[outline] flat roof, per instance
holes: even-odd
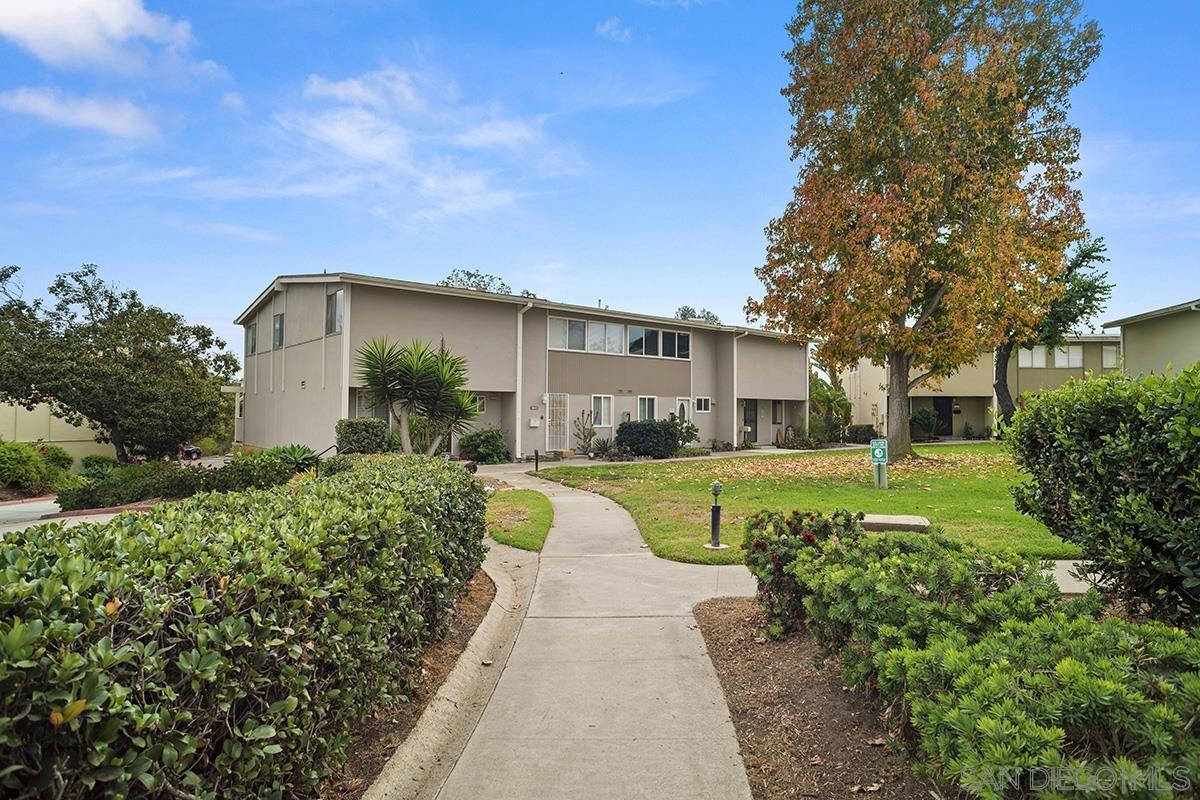
[[[1138,314],[1109,322],[1103,323],[1103,328],[1117,327],[1163,316],[1167,316],[1186,311],[1200,311],[1200,297],[1198,299]]]
[[[285,284],[320,283],[343,283],[358,284],[478,300],[485,300],[581,314],[604,315],[674,326],[779,338],[785,335],[778,332],[741,326],[719,324],[636,313],[619,310],[556,302],[537,297],[492,293],[471,289],[344,272],[332,273],[284,275],[276,277],[234,320],[235,324],[243,324],[271,294]]]

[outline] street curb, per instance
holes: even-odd
[[[363,800],[428,800],[436,797],[458,760],[481,717],[504,670],[527,612],[538,570],[539,554],[497,544],[488,538],[489,551],[482,568],[495,584],[496,594],[491,606],[450,673],[406,740],[394,752],[375,781],[363,795]]]
[[[34,497],[0,501],[0,507],[25,504],[37,502],[52,501],[56,499],[57,495],[46,495],[44,496]]]

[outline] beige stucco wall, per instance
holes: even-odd
[[[549,351],[549,391],[553,393],[586,394],[625,394],[688,397],[691,385],[690,361],[670,358],[644,357],[558,351]]]
[[[1014,397],[1026,393],[1035,393],[1059,387],[1069,380],[1082,380],[1091,375],[1099,375],[1117,370],[1117,368],[1103,368],[1103,348],[1104,344],[1119,345],[1119,340],[1115,339],[1108,342],[1095,341],[1069,342],[1069,344],[1083,347],[1083,366],[1078,368],[1059,366],[1056,361],[1057,352],[1051,348],[1047,353],[1047,368],[1019,368],[1019,354],[1015,352],[1010,360],[1007,372],[1010,391]]]
[[[840,375],[844,389],[852,407],[851,422],[857,425],[869,424],[874,426],[881,434],[886,428],[886,415],[887,369],[883,366],[872,364],[870,359],[860,359],[856,370],[845,370]]]
[[[988,352],[980,355],[976,360],[964,365],[953,375],[938,382],[927,381],[910,391],[910,397],[916,397],[942,395],[959,396],[992,396],[993,390],[992,385],[993,381],[994,359],[992,353]],[[910,377],[916,377],[921,369],[915,366]]]
[[[336,422],[350,406],[349,393],[343,378],[343,334],[324,335],[325,295],[340,285],[332,284],[290,284],[272,296],[254,316],[257,327],[257,353],[244,358],[244,415],[241,427],[243,443],[251,447],[262,448],[291,443],[305,444],[319,451],[334,443]],[[271,348],[273,314],[284,312],[284,347],[276,350]],[[353,290],[347,286],[347,306],[352,302]]]
[[[1165,374],[1170,366],[1176,372],[1200,360],[1200,311],[1182,311],[1171,315],[1154,318],[1126,325],[1123,329],[1125,369],[1130,375]]]
[[[62,447],[78,460],[86,455],[98,454],[111,456],[115,454],[111,444],[95,442],[93,429],[75,426],[51,414],[49,406],[44,404],[38,405],[31,410],[11,404],[0,404],[0,440],[31,442],[42,441]]]
[[[437,347],[444,341],[447,350],[467,359],[469,374],[468,388],[474,391],[514,392],[516,387],[516,344],[517,304],[405,291],[357,284],[353,288],[349,315],[351,360],[361,346],[373,338],[382,337],[401,344],[407,344],[417,338]],[[351,385],[358,383],[352,376]]]
[[[737,338],[737,380],[736,393],[738,397],[807,400],[808,369],[806,347],[800,344],[784,343],[772,337],[750,335]]]

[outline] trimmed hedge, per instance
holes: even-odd
[[[924,761],[921,771],[966,795],[992,799],[1040,796],[1164,797],[1200,785],[1200,733],[1194,728],[1200,707],[1200,640],[1192,633],[1158,623],[1138,624],[1105,616],[1099,593],[1063,603],[1052,579],[1035,559],[987,553],[936,534],[867,535],[839,511],[841,522],[829,536],[814,535],[823,518],[793,513],[792,522],[766,511],[747,522],[748,561],[772,614],[791,614],[791,625],[800,620],[828,654],[839,656],[848,686],[871,689],[880,696],[899,739]]]
[[[485,464],[499,464],[511,461],[511,455],[506,442],[503,431],[496,427],[489,427],[468,433],[459,439],[459,448],[461,453],[475,462]]]
[[[870,424],[855,424],[847,427],[845,437],[845,441],[849,443],[869,444],[872,439],[880,438],[878,432],[874,426]]]
[[[112,507],[154,498],[177,499],[208,491],[225,492],[274,486],[289,481],[294,473],[292,464],[268,452],[240,454],[221,467],[183,466],[173,461],[156,461],[116,468],[107,477],[62,491],[58,496],[59,506],[64,510]]]
[[[613,443],[614,448],[627,451],[636,457],[646,457],[658,459],[671,457],[681,446],[679,427],[671,419],[656,419],[623,422],[619,425]]]
[[[344,759],[353,719],[409,691],[425,643],[442,628],[455,600],[483,561],[485,491],[464,470],[436,459],[386,457],[361,461],[344,474],[265,490],[199,496],[140,514],[125,514],[104,525],[46,525],[7,535],[0,544],[0,794],[36,791],[61,798],[194,796],[201,799],[304,795]]]
[[[1020,467],[1031,477],[1029,482],[1013,490],[1018,509],[1040,521],[1061,538],[1079,545],[1100,586],[1137,605],[1144,604],[1158,617],[1168,620],[1200,620],[1200,363],[1174,377],[1131,378],[1116,372],[1093,380],[1070,382],[1058,389],[1028,398],[1004,434]]]
[[[335,440],[339,453],[357,453],[374,454],[386,452],[389,446],[389,426],[387,421],[377,418],[351,418],[338,420],[335,427]]]
[[[47,476],[47,465],[39,452],[31,445],[24,442],[0,441],[0,486],[11,487],[24,490],[33,488],[44,482]]]

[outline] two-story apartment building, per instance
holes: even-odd
[[[235,320],[246,329],[243,393],[235,439],[248,447],[267,447],[296,441],[321,450],[333,442],[336,420],[382,413],[363,404],[355,363],[358,349],[378,336],[404,344],[419,338],[468,359],[469,389],[477,395],[482,413],[476,425],[502,428],[515,457],[576,448],[572,422],[584,411],[590,411],[599,436],[611,438],[622,421],[683,415],[697,424],[701,440],[771,442],[788,427],[803,433],[807,423],[808,363],[805,345],[782,343],[777,334],[741,327],[710,324],[552,302],[547,300],[345,273],[279,276]]]
[[[1008,369],[1008,385],[1013,398],[1057,387],[1068,381],[1119,369],[1121,364],[1121,340],[1119,336],[1103,334],[1069,336],[1062,348],[1034,347],[1020,350],[1010,358]],[[960,437],[969,429],[977,435],[994,425],[993,413],[996,403],[993,387],[995,356],[989,351],[941,382],[925,382],[910,392],[911,409],[930,407],[937,411],[940,423],[937,435]],[[852,418],[854,424],[872,424],[881,434],[886,432],[887,393],[888,377],[887,368],[863,359],[859,364],[841,373],[842,382],[853,409]]]
[[[1105,328],[1120,328],[1125,370],[1131,375],[1165,374],[1171,368],[1178,371],[1200,360],[1200,299],[1146,312],[1103,324]]]

